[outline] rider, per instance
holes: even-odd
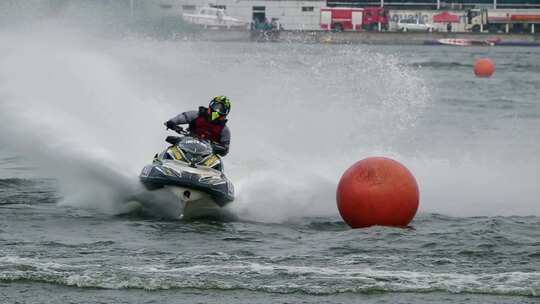
[[[231,105],[229,98],[221,95],[213,98],[210,102],[208,108],[200,106],[198,111],[190,111],[184,112],[172,118],[163,124],[169,129],[175,129],[182,124],[189,124],[188,131],[193,134],[201,138],[207,139],[219,145],[213,145],[215,153],[223,156],[227,154],[229,150],[230,140],[231,135],[230,130],[226,124],[228,120],[226,118],[230,111]]]

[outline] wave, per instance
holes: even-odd
[[[313,221],[308,224],[307,227],[308,228],[312,230],[321,231],[340,231],[349,230],[349,226],[348,226],[341,220],[337,219],[334,221]]]
[[[59,197],[56,191],[57,187],[57,182],[53,179],[35,179],[13,178],[7,178],[3,179],[0,179],[0,206],[19,204],[30,204],[53,203],[58,201]]]
[[[441,292],[464,294],[483,294],[540,297],[540,272],[523,272],[477,273],[473,274],[375,270],[367,268],[354,268],[291,266],[251,263],[223,265],[199,265],[176,268],[167,268],[162,265],[151,265],[138,267],[122,266],[111,269],[104,269],[102,265],[68,265],[50,262],[42,262],[34,259],[13,257],[2,257],[0,261],[5,269],[0,275],[1,282],[31,281],[86,288],[162,290],[167,289],[182,289],[191,288],[205,290],[213,289],[228,290],[247,290],[279,294],[302,293],[313,295],[326,295],[346,293],[414,292],[418,293]]]
[[[405,65],[414,68],[433,68],[437,69],[442,68],[449,69],[457,69],[461,68],[472,69],[473,63],[472,61],[452,61],[448,62],[440,61],[427,61],[423,62],[412,62]],[[540,66],[536,65],[531,65],[516,63],[512,63],[508,64],[504,63],[497,63],[497,68],[498,70],[502,69],[514,72],[536,72],[540,71]],[[527,81],[526,79],[522,81]]]
[[[423,62],[409,63],[408,66],[415,68],[420,68],[424,67],[431,68],[471,68],[471,63],[453,62],[431,61],[426,61],[428,62]]]
[[[0,179],[0,187],[20,186],[25,186],[34,185],[35,183],[36,182],[30,179],[16,178],[6,178],[4,179]]]

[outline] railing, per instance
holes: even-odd
[[[327,5],[330,7],[356,7],[379,6],[394,8],[409,8],[413,9],[424,8],[434,8],[449,9],[461,8],[461,9],[477,7],[501,8],[540,8],[540,1],[514,0],[438,0],[373,0],[327,0]]]

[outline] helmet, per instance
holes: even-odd
[[[212,99],[209,105],[209,111],[211,121],[221,118],[223,119],[229,114],[231,106],[230,100],[226,96],[220,95],[221,96],[217,96]]]

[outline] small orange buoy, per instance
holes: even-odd
[[[408,169],[398,162],[388,158],[380,157],[370,157],[357,162],[345,171],[338,184],[336,197],[338,210],[346,223],[353,228],[362,228],[374,225],[406,227],[416,215],[419,204],[419,190],[415,179]]]
[[[495,70],[495,66],[491,59],[487,58],[482,58],[477,60],[476,60],[474,64],[474,72],[477,77],[491,77],[493,74]]]

